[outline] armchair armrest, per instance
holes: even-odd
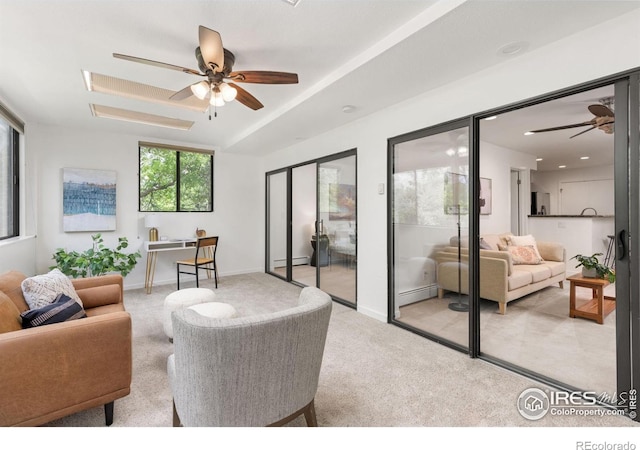
[[[121,391],[129,392],[132,372],[131,319],[127,311],[109,314],[0,334],[0,353],[2,357],[0,368],[0,426],[23,424],[68,408],[106,398],[103,404],[113,400],[108,398]],[[29,411],[29,417],[24,417],[24,410]]]

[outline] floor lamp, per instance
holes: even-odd
[[[466,295],[464,300],[462,297],[461,290],[461,206],[458,204],[454,205],[455,211],[457,215],[457,236],[458,258],[458,295],[456,299],[448,304],[448,308],[455,311],[465,312],[470,310],[469,309],[468,299]]]

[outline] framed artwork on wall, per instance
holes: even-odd
[[[492,212],[492,179],[484,178],[480,177],[480,215],[490,215]]]
[[[116,172],[107,170],[63,168],[63,232],[110,231],[116,230]]]

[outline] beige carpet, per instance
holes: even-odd
[[[616,360],[615,345],[616,339],[615,310],[605,318],[604,324],[599,325],[595,321],[569,317],[569,291],[567,282],[564,290],[554,285],[508,304],[506,315],[497,314],[497,302],[481,300],[481,351],[485,354],[498,358],[581,389],[611,394],[616,391]],[[402,307],[400,321],[460,344],[468,345],[468,314],[448,310],[449,299],[434,298]],[[578,301],[585,301],[590,291],[577,289]],[[613,285],[607,287],[607,295],[615,295],[615,289]],[[448,294],[454,298],[457,294]]]
[[[493,427],[569,427],[636,426],[635,422],[623,417],[548,416],[536,422],[526,420],[520,416],[516,408],[517,397],[526,388],[537,385],[529,380],[485,362],[473,359],[395,326],[379,322],[342,305],[334,303],[316,400],[318,422],[321,427],[464,427],[472,426]],[[171,398],[166,375],[166,359],[172,352],[172,345],[164,335],[161,326],[162,304],[164,297],[173,290],[173,286],[158,286],[150,296],[142,290],[125,292],[125,305],[132,315],[134,364],[131,394],[115,402],[114,423],[111,430],[118,427],[171,427]],[[216,295],[218,300],[232,304],[242,314],[279,310],[295,304],[300,289],[265,273],[222,277]],[[96,408],[49,423],[54,427],[104,427],[103,408]],[[294,421],[293,426],[304,426],[304,420]],[[163,435],[141,431],[147,436]],[[214,287],[208,279],[204,287]]]

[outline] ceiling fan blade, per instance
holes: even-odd
[[[597,117],[614,117],[614,113],[611,109],[604,105],[598,104],[593,104],[588,106],[589,111],[594,115]]]
[[[229,83],[229,85],[237,90],[236,100],[248,107],[254,110],[262,109],[264,105],[248,92],[239,86],[233,83]]]
[[[594,123],[590,121],[586,121],[588,122],[584,122],[576,124],[567,125],[549,128],[534,130],[528,131],[531,133],[536,133],[552,131],[560,130],[579,127],[586,126],[592,126]]]
[[[598,127],[596,126],[592,126],[592,127],[588,129],[574,135],[570,137],[570,139],[578,136],[594,129]]]
[[[172,100],[176,101],[180,101],[185,99],[193,95],[193,92],[191,88],[191,85],[188,86],[173,94],[170,98]]]
[[[298,74],[293,73],[266,71],[243,71],[241,72],[233,72],[228,76],[236,82],[238,82],[268,84],[298,84]]]
[[[212,70],[215,72],[222,72],[224,65],[224,51],[222,41],[219,33],[203,26],[199,26],[199,44],[201,53],[205,63],[209,68],[213,65]]]
[[[195,70],[171,64],[156,61],[137,57],[115,53],[112,54],[116,58],[149,65],[162,68],[170,69],[201,76],[205,76],[205,75]]]

